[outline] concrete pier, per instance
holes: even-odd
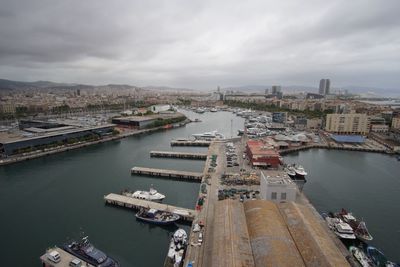
[[[192,153],[184,152],[166,151],[150,151],[150,155],[151,157],[168,158],[190,159],[199,160],[206,160],[207,156],[207,154],[205,153]]]
[[[166,178],[173,178],[185,180],[196,181],[200,182],[202,178],[202,173],[193,172],[181,171],[162,169],[151,168],[141,167],[133,167],[131,170],[131,174],[154,176]]]
[[[144,200],[138,199],[117,194],[111,193],[103,197],[107,205],[108,204],[119,206],[132,209],[137,210],[141,208],[152,208],[157,210],[170,212],[176,214],[180,216],[182,220],[187,221],[192,221],[196,214],[195,210],[188,209],[161,203]]]
[[[199,146],[206,147],[210,146],[211,142],[211,141],[193,140],[172,140],[170,144],[172,145],[170,146]]]

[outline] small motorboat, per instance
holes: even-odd
[[[123,191],[122,194],[126,196],[135,198],[140,199],[154,201],[162,201],[165,197],[166,196],[158,192],[151,186],[149,190],[150,191],[141,191],[139,190],[132,193],[133,192],[127,191]]]

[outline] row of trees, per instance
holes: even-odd
[[[171,118],[166,119],[158,118],[157,120],[146,126],[146,128],[153,128],[162,126],[175,123],[181,122],[185,120],[187,118],[184,116],[179,116],[181,117]]]

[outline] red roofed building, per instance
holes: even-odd
[[[271,168],[277,168],[281,163],[281,158],[279,152],[272,146],[260,140],[248,140],[246,146],[246,152],[252,166],[256,167]]]

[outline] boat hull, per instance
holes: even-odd
[[[175,217],[175,218],[170,220],[164,221],[155,220],[151,218],[147,218],[139,216],[140,215],[135,215],[137,220],[153,224],[158,225],[169,225],[174,223],[179,220],[179,217]]]

